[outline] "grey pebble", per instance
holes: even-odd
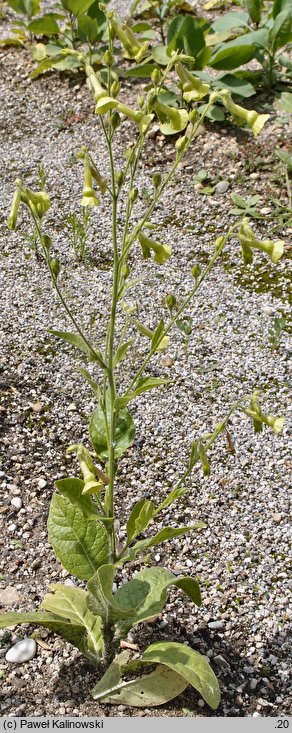
[[[22,501],[20,497],[18,496],[14,496],[11,500],[11,504],[18,512],[22,507]]]
[[[224,627],[224,623],[225,622],[217,620],[219,621],[212,621],[208,623],[208,628],[212,630],[219,630],[223,628]]]
[[[221,194],[222,194],[226,193],[230,186],[230,183],[227,181],[223,181],[225,180],[218,182],[215,187],[215,189],[216,193]]]

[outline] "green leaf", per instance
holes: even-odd
[[[244,12],[233,12],[233,11],[225,14],[218,18],[212,23],[211,28],[214,32],[223,32],[238,28],[244,27],[248,26],[248,14]]]
[[[146,663],[156,663],[165,665],[184,678],[187,683],[192,685],[199,693],[212,709],[216,709],[220,702],[220,692],[218,682],[216,677],[212,670],[206,657],[200,654],[189,647],[175,642],[159,642],[149,646],[143,654],[141,658],[141,662]]]
[[[116,401],[119,408],[129,403],[130,401],[146,391],[153,389],[159,386],[169,384],[170,380],[153,377],[143,377],[138,380],[137,385],[134,391],[121,397],[118,397]]]
[[[80,38],[82,42],[88,41],[92,43],[97,40],[98,34],[98,25],[96,19],[84,14],[78,16],[78,30]]]
[[[234,43],[231,44],[226,44],[213,53],[209,62],[209,65],[216,69],[233,69],[249,62],[254,56],[254,45],[242,45],[238,46]]]
[[[49,329],[49,333],[69,343],[86,354],[89,357],[90,361],[94,361],[98,362],[101,366],[105,366],[100,352],[94,348],[94,350],[88,345],[80,335],[69,332],[65,332],[54,330]]]
[[[77,366],[78,370],[87,381],[90,385],[94,393],[98,400],[101,396],[101,392],[99,384],[95,381],[89,372],[85,369],[81,367]]]
[[[171,22],[168,28],[167,37],[167,53],[170,55],[173,50],[183,52],[195,58],[198,54],[205,46],[205,40],[203,32],[196,19],[189,15],[177,15]]]
[[[159,531],[157,534],[149,538],[138,541],[134,546],[129,548],[123,556],[122,559],[123,563],[131,561],[135,558],[137,554],[165,541],[182,535],[192,530],[202,528],[206,526],[205,522],[200,522],[194,525],[179,527],[175,528],[168,526]]]
[[[55,19],[53,14],[48,13],[43,15],[43,16],[32,21],[27,27],[28,30],[35,35],[43,36],[57,35],[59,32],[59,27]]]
[[[258,47],[266,49],[269,44],[269,33],[267,28],[261,28],[259,29],[248,33],[240,38],[241,43],[249,44],[253,44]]]
[[[48,613],[45,611],[38,611],[34,612],[9,612],[0,614],[0,628],[6,628],[13,625],[26,624],[40,625],[51,630],[52,631],[68,641],[82,651],[86,653],[85,645],[84,641],[85,637],[85,629],[78,625],[74,625],[69,621],[67,621],[56,615]]]
[[[117,351],[114,358],[114,367],[116,367],[122,360],[125,357],[129,347],[131,346],[135,339],[132,339],[128,341],[123,343],[118,346]]]
[[[66,3],[70,11],[74,16],[78,16],[84,14],[90,7],[93,4],[94,0],[66,0]]]
[[[92,695],[95,700],[101,700],[108,704],[123,704],[135,707],[144,708],[155,707],[166,703],[183,692],[187,686],[185,680],[170,669],[160,666],[155,671],[149,674],[127,682],[118,682],[116,676],[114,684],[107,685],[106,675],[110,672],[108,669],[106,674],[91,692]],[[124,667],[125,672],[128,667]]]
[[[136,504],[131,511],[129,518],[127,522],[127,544],[128,544],[145,529],[146,529],[153,517],[155,513],[155,507],[154,503],[143,498]]]
[[[218,121],[220,122],[225,120],[225,114],[224,109],[220,106],[212,105],[207,112],[205,116],[213,121]],[[201,190],[200,193],[213,193],[216,187],[209,186]],[[198,110],[200,114],[205,111],[207,105],[204,104],[199,106]]]
[[[158,46],[154,46],[151,50],[151,54],[153,58],[156,63],[162,66],[167,66],[167,63],[168,65],[170,59],[170,55],[164,45],[160,45]]]
[[[151,63],[142,63],[140,64],[136,64],[125,71],[126,70],[119,71],[119,75],[125,78],[149,78],[151,74],[155,67],[155,65]]]
[[[257,25],[259,25],[261,19],[263,6],[263,0],[245,0],[249,15],[253,23]]]
[[[117,594],[113,595],[112,590],[115,568],[112,564],[105,564],[99,568],[95,574],[90,578],[87,585],[88,589],[88,594],[87,603],[89,608],[92,613],[101,617],[106,625],[111,624],[122,619],[126,619],[134,616],[134,610],[132,607],[126,608],[122,607],[117,600]],[[130,627],[133,625],[131,622]]]
[[[271,42],[272,40],[273,52],[284,46],[292,41],[292,14],[288,9],[281,12],[276,18],[273,26],[271,29],[270,34]]]
[[[159,347],[164,331],[164,323],[162,319],[155,330],[151,340],[151,350],[154,351]]]
[[[101,680],[98,681],[98,682],[91,692],[92,695],[95,699],[95,692],[98,696],[98,692],[102,692],[117,686],[121,680],[121,666],[126,664],[130,657],[130,653],[125,650],[116,656],[106,671]]]
[[[80,579],[87,580],[93,575],[99,566],[107,562],[108,558],[108,539],[106,530],[100,522],[87,521],[80,508],[72,504],[70,500],[65,497],[56,494],[52,497],[48,522],[48,528],[49,540],[58,558],[66,570]]]
[[[46,58],[41,61],[38,65],[30,74],[30,79],[33,79],[32,80],[36,78],[45,71],[50,69],[54,67],[56,60],[57,56],[53,57],[55,58]],[[62,56],[59,56],[60,60],[62,59]]]
[[[135,436],[135,427],[130,414],[126,408],[119,410],[116,421],[115,446],[115,457],[118,458],[133,444]],[[96,454],[101,460],[106,461],[109,455],[106,429],[104,413],[100,407],[97,407],[94,411],[91,418],[89,428],[90,438]],[[108,415],[108,422],[109,420],[109,413]]]
[[[86,591],[76,587],[65,586],[60,584],[54,584],[50,586],[50,593],[45,595],[41,605],[42,608],[58,616],[65,620],[70,620],[73,626],[83,626],[86,632],[88,650],[98,656],[103,654],[103,644],[102,621],[100,616],[92,614],[87,605],[87,595]]]
[[[122,608],[131,612],[132,616],[131,625],[139,623],[157,615],[162,611],[167,599],[167,591],[170,586],[175,586],[183,590],[186,594],[197,606],[201,606],[201,596],[198,582],[193,578],[186,576],[177,577],[166,568],[152,567],[140,571],[133,576],[131,580],[126,583],[119,588],[114,597],[116,602]]]
[[[155,511],[155,516],[170,505],[178,498],[186,493],[186,488],[182,487],[178,488],[174,488],[169,494],[163,502],[159,505]]]
[[[220,89],[223,88],[230,90],[232,94],[236,95],[240,97],[247,98],[255,94],[255,89],[251,83],[232,74],[225,74],[216,80],[216,87]]]
[[[231,196],[232,201],[236,204],[239,208],[244,210],[246,207],[246,203],[244,199],[242,197],[235,193],[232,193]]]
[[[275,106],[280,107],[280,109],[291,114],[292,112],[292,93],[286,92],[282,92],[277,98],[277,100],[275,104]]]
[[[274,0],[272,12],[273,17],[274,19],[278,15],[283,11],[288,9],[292,10],[292,0]]]
[[[85,485],[83,480],[77,478],[69,477],[67,478],[58,480],[55,482],[55,486],[61,494],[70,500],[71,504],[78,506],[82,513],[87,519],[104,521],[109,518],[97,514],[97,505],[92,500],[88,494],[83,495],[82,491]]]

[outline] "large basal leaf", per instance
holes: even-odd
[[[104,367],[104,363],[100,352],[96,349],[90,348],[88,345],[80,335],[69,332],[65,332],[54,330],[49,329],[49,333],[69,343],[86,354],[91,361],[95,361]],[[69,61],[71,66],[71,61],[73,61],[76,67],[76,58],[69,56],[65,58],[61,57],[60,61],[55,58],[54,62],[57,64],[58,68],[64,68],[63,63]],[[80,63],[77,58],[77,65]]]
[[[116,422],[115,447],[115,457],[118,458],[133,444],[135,436],[135,427],[130,414],[126,408],[119,410]],[[109,455],[105,422],[105,417],[103,412],[99,406],[94,411],[91,418],[89,428],[90,438],[96,454],[102,461],[107,461]]]
[[[289,10],[292,11],[292,0],[274,0],[272,12],[273,18],[276,18],[276,16],[285,10]]]
[[[59,27],[55,19],[53,14],[45,14],[40,18],[38,18],[32,21],[27,27],[30,32],[35,35],[40,36],[45,35],[43,36],[57,35],[59,32]]]
[[[227,70],[236,68],[249,62],[253,58],[255,50],[255,46],[251,45],[238,45],[240,46],[226,44],[218,49],[220,50],[215,51],[210,60],[209,65],[216,69],[222,69]]]
[[[225,14],[218,18],[212,23],[211,28],[214,32],[218,33],[228,31],[237,28],[244,27],[248,27],[248,14],[245,12],[233,12],[233,11]]]
[[[90,16],[83,14],[84,15],[79,15],[78,20],[78,30],[80,38],[83,42],[88,41],[92,43],[97,40],[98,34],[98,25],[96,19],[90,17]]]
[[[108,564],[99,568],[93,577],[89,580],[87,585],[88,589],[88,596],[87,600],[88,606],[92,613],[100,615],[106,624],[113,623],[118,620],[124,619],[134,615],[134,609],[130,607],[126,608],[122,607],[117,599],[117,594],[113,595],[112,591],[112,587],[115,569],[113,565]]]
[[[8,612],[0,615],[0,628],[7,628],[13,625],[26,624],[39,625],[52,631],[68,641],[82,651],[83,653],[86,652],[85,636],[85,628],[78,625],[73,625],[72,623],[45,611],[37,611],[35,612]]]
[[[245,0],[249,15],[253,23],[257,25],[259,25],[261,19],[263,6],[263,0]]]
[[[177,577],[166,568],[152,567],[143,570],[135,574],[133,578],[119,588],[115,595],[115,601],[124,609],[135,609],[135,614],[134,623],[136,624],[155,616],[161,612],[167,599],[167,591],[170,586],[175,586],[183,590],[194,603],[200,607],[201,601],[200,589],[197,580],[184,576]]]
[[[81,509],[83,515],[89,519],[96,520],[97,518],[96,506],[90,498],[89,495],[82,495],[82,491],[84,487],[84,481],[80,479],[68,477],[68,478],[58,480],[55,482],[55,486],[62,495],[69,499],[71,503],[77,506]]]
[[[48,529],[49,539],[56,555],[66,570],[80,579],[88,580],[99,567],[108,561],[108,537],[103,525],[99,522],[88,521],[78,506],[74,505],[65,497],[55,494],[52,499],[48,521]]]
[[[153,502],[143,498],[136,504],[131,511],[129,518],[127,522],[127,540],[128,544],[145,529],[146,529],[153,517],[155,513],[155,506]]]
[[[151,673],[127,682],[117,682],[115,685],[106,687],[104,677],[91,692],[94,699],[108,704],[122,704],[140,708],[147,707],[156,707],[164,704],[181,694],[186,688],[188,684],[183,677],[167,667],[159,666]]]
[[[84,628],[86,632],[88,650],[97,656],[101,656],[103,652],[103,629],[102,620],[100,616],[92,614],[87,605],[87,595],[86,591],[76,587],[66,586],[59,584],[54,584],[50,586],[50,593],[45,595],[41,605],[42,608],[62,618],[71,622],[73,626],[80,626]]]
[[[271,29],[270,34],[271,39],[274,52],[292,41],[292,13],[289,9],[285,9],[277,16]]]
[[[216,87],[220,89],[226,89],[230,90],[233,94],[243,98],[248,98],[255,94],[255,88],[247,81],[236,76],[232,74],[225,74],[216,80]]]
[[[73,15],[78,16],[85,13],[90,7],[93,4],[94,0],[66,0],[66,3],[68,8]]]
[[[175,528],[168,526],[161,530],[155,535],[149,538],[142,540],[138,541],[134,546],[129,548],[122,557],[122,561],[123,563],[131,561],[135,558],[137,554],[165,541],[182,535],[192,530],[206,527],[206,524],[204,522],[200,522],[195,525],[186,526]]]
[[[159,642],[149,646],[143,654],[140,661],[143,663],[156,663],[165,665],[182,677],[187,683],[192,685],[199,693],[212,709],[216,709],[220,702],[220,692],[217,679],[206,657],[187,646],[176,642]]]
[[[120,683],[122,678],[121,669],[122,666],[126,665],[129,660],[130,656],[130,651],[124,650],[117,655],[106,671],[102,678],[98,682],[93,689],[91,693],[95,700],[95,695],[99,696],[99,692],[102,696],[102,694],[107,694],[108,689],[114,688]]]
[[[167,34],[167,52],[170,56],[171,51],[180,51],[192,56],[195,58],[201,49],[203,49],[205,45],[205,39],[202,29],[198,24],[195,18],[189,15],[186,16],[178,15],[172,21],[169,26]]]

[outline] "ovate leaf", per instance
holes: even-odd
[[[69,499],[72,504],[78,506],[81,510],[83,516],[90,520],[95,520],[100,519],[102,522],[110,519],[97,513],[97,506],[88,494],[82,494],[85,485],[83,480],[69,477],[67,478],[58,480],[55,482],[55,486],[61,494]]]
[[[130,414],[126,408],[119,410],[116,421],[115,448],[115,457],[118,458],[133,444],[135,436],[135,427]],[[94,411],[91,418],[89,428],[90,438],[96,454],[101,460],[106,461],[109,455],[108,448],[107,436],[104,413],[100,407],[97,407]],[[107,410],[109,409],[108,402],[107,404]]]
[[[122,360],[125,357],[129,347],[131,346],[134,341],[134,339],[130,340],[119,345],[119,346],[115,355],[114,360],[114,367],[116,367]]]
[[[79,649],[84,653],[86,653],[85,642],[85,628],[79,625],[74,625],[68,620],[45,611],[38,611],[34,612],[9,612],[0,614],[0,628],[6,628],[13,625],[24,624],[28,624],[39,625],[52,631],[68,641]]]
[[[52,499],[48,521],[48,529],[49,539],[56,555],[66,570],[80,579],[89,579],[95,572],[99,566],[105,564],[108,559],[108,537],[103,525],[99,522],[88,521],[79,507],[73,504],[65,497],[55,494]]]
[[[91,693],[95,700],[101,700],[106,703],[113,704],[122,704],[137,707],[155,707],[164,704],[180,694],[184,691],[188,684],[185,680],[170,669],[161,666],[151,673],[130,681],[116,683],[112,686],[105,686],[105,675]],[[124,667],[125,672],[128,667]]]
[[[89,609],[95,614],[99,615],[103,619],[105,624],[111,623],[134,616],[134,610],[131,606],[127,608],[122,607],[117,599],[117,594],[113,595],[112,588],[115,569],[113,565],[107,564],[98,569],[94,575],[88,582],[88,597],[87,601]]]
[[[274,52],[292,41],[292,11],[286,9],[279,13],[276,18],[270,32],[270,36],[272,43]]]
[[[100,616],[92,614],[87,605],[87,595],[86,591],[76,587],[65,586],[60,584],[55,584],[50,587],[50,593],[46,594],[42,602],[41,607],[47,611],[53,613],[66,620],[70,620],[73,626],[79,626],[83,627],[86,633],[88,649],[97,656],[101,656],[103,649],[102,620]]]
[[[254,45],[241,45],[239,46],[226,44],[218,49],[220,50],[215,51],[211,57],[209,65],[216,69],[233,69],[249,62],[254,57]]]
[[[136,504],[131,511],[129,518],[127,522],[127,542],[128,544],[145,529],[146,529],[153,517],[155,513],[155,507],[154,503],[143,498]]]
[[[55,19],[53,14],[48,13],[39,18],[33,20],[27,27],[29,31],[33,34],[37,36],[43,36],[57,35],[59,32],[59,27]]]
[[[69,343],[86,354],[89,357],[90,361],[97,361],[100,365],[105,366],[100,352],[94,348],[94,349],[89,346],[80,335],[69,332],[65,332],[53,330],[49,330],[49,333]]]
[[[129,548],[123,555],[122,559],[123,563],[126,562],[131,561],[135,558],[137,554],[165,541],[172,538],[180,536],[192,530],[202,528],[206,526],[204,522],[200,522],[195,525],[186,526],[175,528],[168,526],[161,530],[155,535],[149,538],[142,540],[138,541],[134,546]]]
[[[216,709],[220,702],[220,692],[217,679],[208,662],[207,658],[189,647],[179,643],[173,642],[159,642],[149,646],[143,654],[140,661],[144,663],[156,663],[165,665],[182,677],[187,683],[192,685],[199,693],[212,709]]]

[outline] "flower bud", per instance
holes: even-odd
[[[51,237],[45,234],[43,235],[42,236],[42,241],[43,245],[48,252],[49,252],[52,242]]]
[[[60,272],[60,264],[58,259],[55,258],[50,261],[50,265],[51,271],[55,280],[57,280],[58,277]]]
[[[152,181],[155,188],[156,189],[158,189],[161,183],[162,177],[160,173],[154,173],[152,176]]]
[[[102,2],[99,2],[98,6],[99,6],[100,11],[104,13],[106,12],[106,4]]]
[[[192,124],[193,124],[198,120],[199,116],[198,110],[194,109],[189,112],[189,119],[191,123]]]
[[[104,54],[104,61],[105,65],[111,68],[113,66],[114,62],[114,57],[111,51],[107,50]]]
[[[111,124],[114,130],[118,128],[120,126],[121,120],[119,112],[116,110],[114,110],[111,114],[110,121],[111,119]]]
[[[196,264],[192,267],[192,271],[191,271],[194,278],[196,280],[198,279],[201,273],[201,269],[199,265],[197,264]]]
[[[117,97],[120,91],[121,86],[119,82],[116,80],[115,79],[111,85],[110,90],[110,92],[111,96],[116,97]]]
[[[199,448],[199,455],[201,462],[204,476],[206,476],[210,475],[210,465],[206,452],[204,445],[200,441]]]
[[[188,139],[185,135],[179,138],[178,138],[175,144],[175,147],[178,154],[182,153],[185,149],[188,143]]]
[[[130,269],[127,262],[122,265],[121,271],[122,275],[126,281],[130,273]]]
[[[225,240],[224,236],[220,236],[216,238],[215,243],[215,250],[217,251],[221,249],[222,245],[223,245]]]
[[[132,188],[129,194],[129,200],[133,203],[135,202],[138,196],[138,189],[136,188]]]
[[[143,95],[139,95],[138,98],[138,105],[140,109],[142,109],[144,104],[144,99]]]
[[[154,85],[156,86],[159,84],[161,77],[161,73],[159,68],[155,68],[152,72],[151,75],[151,79]]]
[[[119,188],[123,185],[124,179],[124,172],[122,170],[118,170],[116,174],[116,181]]]
[[[169,310],[171,315],[172,315],[173,309],[176,307],[177,303],[175,296],[172,294],[167,294],[165,298],[165,303]]]
[[[19,207],[21,200],[21,183],[20,179],[16,179],[16,188],[13,197],[12,201],[11,208],[8,220],[8,228],[11,229],[15,229],[16,227],[18,213]]]

